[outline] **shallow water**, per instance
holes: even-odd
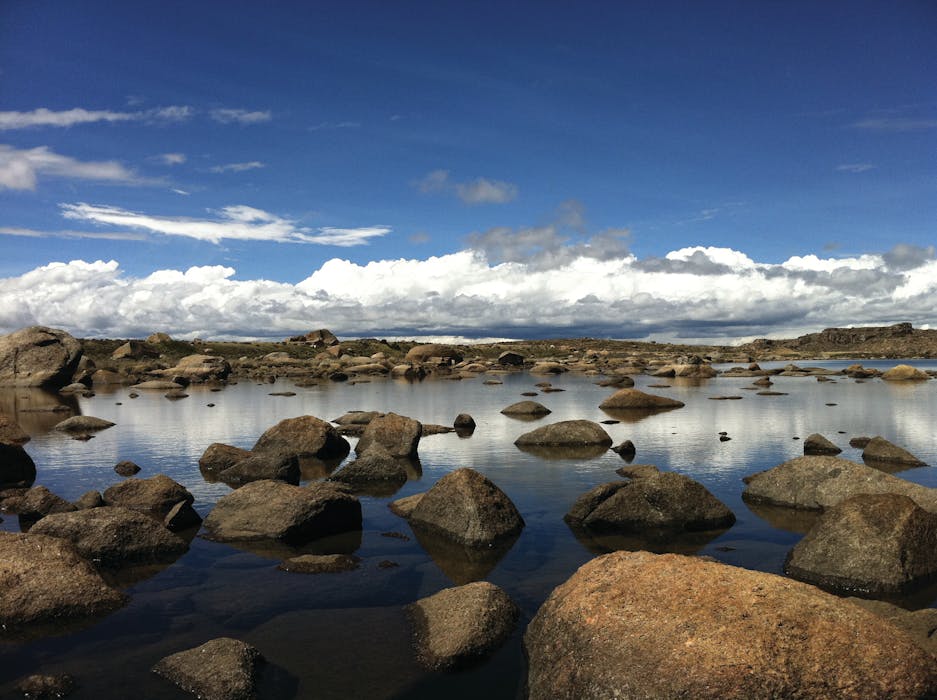
[[[263,431],[282,419],[309,413],[330,420],[352,409],[392,411],[430,423],[451,424],[457,413],[471,413],[479,426],[470,438],[447,434],[424,437],[419,447],[422,475],[388,498],[362,497],[364,528],[360,534],[321,541],[306,549],[354,552],[363,560],[358,571],[328,575],[296,575],[275,569],[286,548],[241,548],[195,538],[187,555],[128,589],[132,603],[87,629],[35,642],[0,644],[0,694],[8,693],[16,679],[31,672],[72,673],[81,687],[72,697],[188,697],[148,671],[163,656],[222,635],[238,637],[257,646],[271,662],[263,679],[265,697],[518,697],[523,686],[522,630],[551,590],[596,553],[617,547],[694,552],[749,568],[779,573],[786,553],[799,539],[811,520],[777,509],[752,510],[741,501],[742,477],[803,454],[801,438],[818,431],[844,449],[842,457],[860,461],[860,451],[847,446],[850,437],[882,435],[931,464],[937,464],[933,427],[937,418],[937,382],[902,384],[844,379],[822,383],[813,378],[776,377],[772,388],[785,396],[758,396],[747,377],[694,381],[636,377],[637,387],[686,402],[685,408],[649,415],[620,417],[621,423],[604,426],[616,444],[630,438],[638,448],[634,463],[649,463],[697,478],[734,511],[738,519],[730,530],[679,542],[649,543],[619,538],[579,541],[561,519],[577,496],[596,485],[618,479],[613,470],[626,463],[615,453],[550,459],[518,450],[512,442],[522,433],[550,422],[569,419],[608,420],[597,405],[613,391],[593,385],[595,378],[569,375],[548,378],[516,374],[500,376],[501,385],[483,385],[489,374],[461,381],[429,380],[420,383],[380,380],[353,385],[329,383],[301,389],[285,381],[259,385],[245,380],[216,392],[192,386],[187,399],[169,402],[158,390],[130,400],[128,388],[100,389],[95,397],[64,400],[82,413],[114,421],[117,425],[82,443],[50,429],[69,414],[29,411],[64,401],[55,396],[17,389],[0,394],[0,411],[12,414],[33,438],[25,447],[38,465],[38,483],[69,500],[120,481],[112,466],[125,459],[143,466],[140,478],[163,472],[185,485],[196,497],[196,507],[204,516],[229,487],[203,480],[196,461],[211,442],[250,448]],[[453,674],[426,673],[413,662],[402,606],[444,588],[481,577],[503,587],[523,610],[517,632],[497,654],[482,665]],[[509,550],[478,558],[431,541],[418,541],[405,522],[387,510],[388,501],[428,489],[441,476],[464,465],[484,473],[513,499],[527,525]],[[565,390],[536,397],[554,413],[533,423],[511,419],[498,412],[544,379]],[[937,470],[925,467],[900,472],[900,477],[937,487]],[[909,607],[933,606],[937,592],[927,590],[904,602]],[[0,529],[19,530],[16,516],[7,516]],[[742,400],[713,401],[712,396],[742,395]],[[799,364],[843,368],[850,362]],[[403,532],[410,540],[381,536],[387,531]],[[268,395],[285,389],[297,392],[292,398]],[[731,440],[721,443],[718,432],[726,431]],[[672,386],[647,390],[648,383]]]

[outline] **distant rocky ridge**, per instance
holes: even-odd
[[[785,348],[807,354],[812,353],[845,353],[851,356],[865,356],[873,354],[888,357],[928,357],[937,355],[937,330],[914,329],[911,323],[904,322],[888,326],[875,326],[840,328],[827,328],[820,332],[804,335],[797,338],[780,340],[759,339],[739,348],[750,348],[752,352],[761,352]]]

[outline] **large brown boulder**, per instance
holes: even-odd
[[[551,410],[538,402],[528,400],[524,400],[510,405],[500,411],[502,414],[509,415],[535,416],[541,416],[550,414]]]
[[[835,455],[841,453],[842,449],[837,446],[825,437],[818,433],[814,433],[805,438],[803,444],[804,455]]]
[[[401,486],[409,479],[406,468],[399,458],[392,457],[381,445],[373,445],[370,449],[353,461],[346,465],[330,478],[334,481],[342,482],[352,487],[365,487],[379,482],[393,487],[392,492]]]
[[[924,371],[914,367],[904,364],[900,364],[885,371],[881,375],[881,379],[887,381],[922,381],[929,380],[930,376]]]
[[[36,486],[27,490],[16,506],[15,510],[20,517],[26,520],[37,520],[51,514],[72,512],[76,510],[76,506],[53,493],[44,486]]]
[[[77,552],[72,544],[62,539],[36,534],[0,532],[0,627],[7,633],[36,633],[34,626],[78,621],[106,614],[123,606],[127,600],[125,595],[107,585],[91,565]]]
[[[498,648],[511,635],[519,615],[519,609],[502,589],[490,583],[481,581],[442,590],[435,594],[417,601],[407,607],[417,658],[422,665],[434,670],[453,669],[476,661]]]
[[[215,474],[215,478],[234,488],[250,482],[268,479],[273,479],[296,485],[300,482],[301,472],[299,460],[296,456],[275,453],[250,454],[250,455]]]
[[[492,482],[477,471],[467,468],[461,468],[444,476],[425,493],[407,518],[413,528],[422,528],[463,545],[474,547],[484,547],[509,540],[520,533],[525,523],[517,509],[507,495]]]
[[[299,544],[328,535],[362,529],[361,503],[341,487],[332,483],[320,482],[304,487],[295,486],[278,481],[266,480],[252,482],[221,498],[203,522],[210,539],[221,541],[237,541],[278,540],[291,544]]]
[[[375,417],[368,423],[355,448],[356,455],[362,455],[372,446],[381,446],[391,457],[416,457],[419,443],[422,433],[422,424],[417,420],[394,413],[388,413],[382,416]]]
[[[744,478],[746,485],[742,498],[751,503],[772,505],[807,510],[822,510],[855,495],[891,493],[909,496],[919,505],[930,512],[937,513],[937,489],[925,487],[890,475],[871,467],[836,457],[828,456],[804,456],[787,461],[773,468]]]
[[[175,529],[188,527],[199,523],[201,519],[192,507],[194,496],[183,486],[166,475],[160,474],[148,479],[129,478],[105,490],[103,496],[105,504],[111,506],[120,506],[144,513]],[[167,521],[171,514],[175,517]],[[180,507],[184,512],[180,513]]]
[[[257,684],[260,666],[266,661],[258,649],[244,642],[230,638],[216,638],[200,646],[173,654],[162,659],[152,668],[153,672],[170,681],[187,692],[203,700],[254,700],[257,695]]]
[[[82,350],[80,342],[65,331],[39,326],[34,326],[0,337],[0,386],[59,388],[70,383],[82,356]]]
[[[251,451],[221,443],[212,443],[204,452],[198,462],[200,470],[205,475],[213,476],[224,470],[253,455]]]
[[[735,523],[735,516],[727,507],[701,484],[686,476],[672,472],[655,472],[637,479],[621,482],[614,482],[596,487],[579,498],[564,518],[571,525],[602,532],[641,533],[654,530],[697,531],[726,528]]]
[[[425,344],[415,346],[408,351],[405,357],[406,361],[422,362],[426,362],[433,359],[437,359],[448,364],[456,364],[462,361],[463,357],[460,351],[451,346],[440,344]]]
[[[329,329],[318,329],[307,333],[303,337],[303,341],[312,345],[316,348],[321,348],[339,345],[339,340]]]
[[[223,381],[228,377],[231,371],[231,366],[223,357],[198,354],[182,357],[175,367],[160,371],[162,375],[168,377],[182,377],[189,381],[199,382],[210,381]]]
[[[591,560],[551,594],[529,625],[523,640],[529,661],[528,696],[531,700],[562,698],[708,698],[749,700],[753,698],[925,698],[937,692],[937,659],[920,649],[904,632],[860,607],[808,585],[778,576],[674,554],[656,555],[645,552],[617,552]]]
[[[546,425],[524,434],[517,438],[514,444],[520,446],[528,445],[539,446],[580,446],[595,445],[609,447],[613,441],[606,431],[596,422],[585,420],[569,420]]]
[[[912,466],[926,466],[926,463],[904,449],[879,436],[875,436],[865,446],[862,455],[863,460],[869,462],[882,462]]]
[[[271,452],[300,458],[309,457],[324,459],[344,458],[350,450],[350,445],[336,430],[331,424],[314,416],[306,415],[283,420],[264,432],[253,446],[252,451],[256,453]]]
[[[175,559],[188,550],[188,543],[146,515],[126,508],[106,506],[66,513],[50,514],[41,520],[30,530],[30,534],[42,534],[70,541],[81,555],[101,567],[114,569],[132,565]]]
[[[73,416],[62,421],[56,424],[53,429],[57,431],[66,432],[93,432],[103,430],[116,425],[113,422],[92,416],[83,416]]]
[[[631,409],[663,409],[684,407],[684,403],[670,398],[646,393],[633,388],[623,388],[601,402],[599,408],[606,409],[624,410]]]
[[[845,500],[825,511],[807,534],[790,552],[785,564],[785,572],[797,579],[837,591],[849,591],[872,595],[903,593],[931,580],[937,575],[937,514],[923,510],[909,497],[895,494],[858,495]]]

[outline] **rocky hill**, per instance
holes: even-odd
[[[802,356],[825,357],[849,357],[924,358],[937,356],[937,330],[914,329],[911,323],[900,323],[889,326],[877,326],[842,328],[828,328],[817,333],[808,334],[792,339],[777,340],[761,339],[739,347],[756,356],[784,351]]]

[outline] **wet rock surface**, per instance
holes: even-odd
[[[258,649],[242,641],[230,638],[216,638],[198,647],[173,654],[162,659],[152,668],[153,672],[165,678],[189,693],[204,700],[251,700],[256,697],[257,685],[261,665],[266,662]]]
[[[312,574],[327,573],[339,573],[358,569],[360,562],[360,558],[347,554],[328,554],[320,555],[308,554],[293,557],[282,562],[277,568],[292,573]]]
[[[691,557],[619,551],[588,562],[551,594],[529,625],[523,641],[529,662],[527,685],[530,700],[553,698],[665,697],[726,698],[924,698],[937,690],[937,661],[894,626],[855,605],[800,582]]]
[[[478,660],[499,647],[511,635],[519,616],[519,609],[502,589],[488,582],[474,582],[455,588],[445,589],[431,596],[423,598],[408,606],[407,611],[412,626],[413,644],[420,664],[434,670],[451,670]]]

